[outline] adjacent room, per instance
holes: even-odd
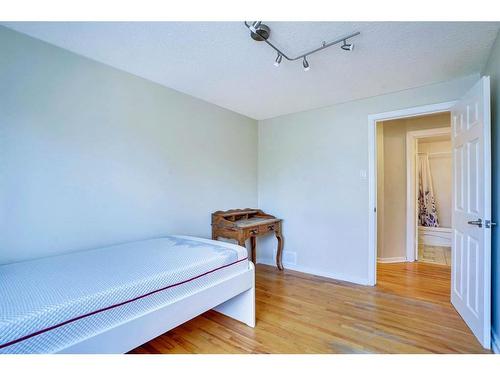
[[[398,353],[500,353],[500,334],[499,192],[500,125],[500,22],[292,22],[242,21],[223,22],[0,22],[0,354],[63,353],[109,354]]]
[[[377,124],[377,262],[386,263],[410,262],[417,261],[446,265],[451,265],[451,197],[452,189],[451,178],[452,174],[451,151],[451,112],[384,121]]]

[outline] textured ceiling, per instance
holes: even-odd
[[[88,57],[256,119],[262,119],[443,81],[478,72],[483,68],[499,28],[500,23],[390,22],[264,22],[271,27],[271,40],[290,55],[296,55],[353,31],[360,31],[361,35],[354,39],[355,47],[354,52],[345,52],[338,47],[332,47],[309,57],[311,71],[304,72],[300,61],[292,62],[284,61],[279,68],[274,67],[275,52],[265,44],[253,41],[242,22],[126,22],[118,23],[76,22],[50,22],[2,23],[8,27]]]

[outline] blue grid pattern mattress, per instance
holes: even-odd
[[[0,266],[0,353],[49,353],[59,351],[86,338],[189,295],[201,289],[248,270],[247,252],[245,248],[228,243],[183,236],[168,236],[107,247]]]

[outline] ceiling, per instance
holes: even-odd
[[[454,22],[264,22],[271,27],[270,40],[288,54],[294,56],[351,32],[360,31],[361,35],[353,39],[355,46],[354,51],[346,52],[335,46],[315,54],[308,58],[312,70],[303,72],[301,61],[290,62],[284,61],[279,68],[273,66],[276,53],[264,43],[253,41],[242,22],[5,22],[5,26],[182,92],[259,120],[286,114],[444,81],[481,71],[488,58],[489,52],[500,27],[500,23]]]

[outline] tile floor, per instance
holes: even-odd
[[[418,261],[422,262],[439,264],[451,266],[451,247],[436,246],[422,245],[418,245]]]

